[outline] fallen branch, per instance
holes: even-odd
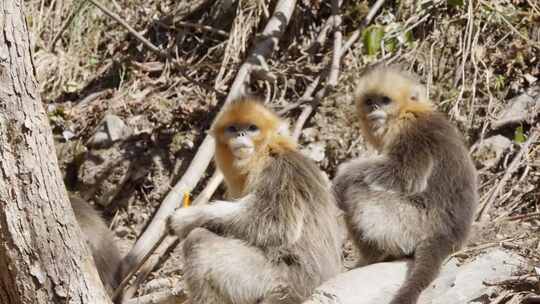
[[[175,210],[180,199],[184,193],[192,191],[202,177],[208,166],[214,154],[214,140],[211,136],[207,135],[203,141],[188,168],[180,180],[167,195],[157,211],[151,222],[122,262],[125,270],[124,275],[131,273],[137,268],[155,245],[166,233],[166,220]],[[252,67],[258,63],[257,56],[268,57],[277,46],[279,39],[283,34],[289,22],[296,3],[296,0],[280,0],[276,5],[275,11],[262,33],[262,40],[258,42],[249,56],[240,68],[232,85],[229,93],[225,101],[226,104],[243,95],[249,83]]]
[[[130,303],[130,299],[134,296],[137,291],[138,287],[145,281],[148,276],[152,271],[159,263],[162,258],[178,241],[178,237],[171,235],[167,235],[157,248],[147,260],[143,265],[138,273],[136,278],[134,282],[126,289],[123,295],[125,300],[122,302],[126,303]],[[176,294],[173,289],[173,295],[177,295]]]

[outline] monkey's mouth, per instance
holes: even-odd
[[[375,126],[383,126],[387,118],[387,114],[383,111],[379,110],[375,110],[367,115],[367,117],[371,124]]]
[[[248,158],[252,155],[254,151],[254,147],[249,147],[243,146],[245,147],[240,147],[236,148],[232,151],[235,158],[238,159],[243,159]]]

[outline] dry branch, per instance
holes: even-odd
[[[217,170],[216,170],[212,176],[207,183],[204,189],[199,194],[195,200],[193,201],[193,205],[203,205],[209,202],[209,201],[223,180],[223,176],[221,172]]]
[[[327,83],[328,86],[334,87],[337,85],[338,77],[340,69],[340,63],[342,56],[341,52],[342,42],[342,34],[340,28],[342,21],[340,13],[340,8],[343,1],[337,0],[332,0],[332,12],[334,23],[333,25],[334,29],[334,41],[332,61],[330,68],[330,71]]]
[[[202,177],[208,166],[214,154],[214,140],[211,136],[207,135],[203,141],[185,173],[180,180],[167,195],[147,228],[135,244],[124,260],[123,263],[124,275],[131,272],[140,265],[145,256],[149,254],[154,246],[162,237],[166,232],[166,220],[175,210],[180,199],[185,192],[191,192]],[[244,63],[240,68],[232,85],[229,93],[225,101],[226,104],[243,95],[250,79],[250,73],[253,67],[257,65],[257,56],[268,57],[277,46],[279,39],[283,34],[289,22],[296,3],[294,0],[280,0],[276,5],[275,11],[262,33],[262,37]]]
[[[124,303],[130,303],[130,299],[134,296],[137,290],[139,285],[143,283],[150,274],[154,268],[158,265],[163,256],[169,251],[171,247],[177,243],[178,237],[171,235],[167,235],[150,257],[144,263],[135,280],[125,291],[124,294]],[[171,295],[174,299],[178,293],[172,290]]]

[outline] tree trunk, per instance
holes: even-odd
[[[42,106],[31,55],[28,29],[22,11],[22,0],[1,0],[0,5],[0,87],[0,304],[37,303],[111,303],[101,283],[90,253],[83,240],[68,199],[58,166],[51,133],[46,114]]]

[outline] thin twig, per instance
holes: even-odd
[[[66,20],[58,32],[53,39],[50,46],[49,47],[50,51],[53,52],[55,51],[55,46],[56,42],[60,39],[63,33],[69,26],[73,20],[83,7],[86,2],[86,0],[81,0],[77,6],[75,7],[73,11]]]
[[[225,31],[211,27],[207,25],[198,24],[189,22],[181,21],[174,23],[179,26],[184,27],[196,29],[205,31],[220,35],[227,38],[229,37],[229,34]]]
[[[494,7],[484,1],[481,1],[481,3],[496,13],[508,26],[511,30],[513,32],[516,34],[528,43],[528,44],[537,49],[540,50],[540,45],[539,43],[535,41],[530,39],[523,34],[509,21],[508,21],[506,16],[499,11]]]
[[[167,195],[157,211],[151,222],[123,261],[123,269],[130,270],[138,268],[143,258],[148,255],[166,232],[166,221],[169,215],[173,213],[180,198],[186,192],[191,192],[202,177],[212,158],[214,153],[214,139],[208,134],[203,141],[185,173],[180,180]],[[291,18],[296,2],[293,0],[280,0],[276,5],[274,13],[262,33],[263,38],[255,47],[248,58],[240,68],[224,103],[228,103],[244,94],[246,88],[249,82],[252,66],[257,63],[256,56],[268,57],[274,50],[280,38],[283,34]],[[133,273],[133,271],[128,271],[128,273]]]
[[[377,1],[372,7],[364,19],[359,29],[355,30],[349,37],[344,45],[341,50],[341,57],[349,50],[352,45],[353,44],[357,41],[361,34],[363,29],[368,25],[369,25],[374,17],[378,12],[382,6],[385,2],[385,0],[377,0]]]
[[[149,49],[155,53],[161,56],[168,57],[167,53],[162,50],[144,37],[140,34],[118,15],[111,11],[96,0],[86,0],[88,1],[98,8],[107,15],[116,21],[126,29],[137,39],[142,43]]]
[[[498,183],[492,190],[479,210],[477,214],[476,220],[483,222],[487,220],[489,211],[494,202],[498,197],[501,191],[514,172],[518,169],[523,157],[528,151],[532,143],[536,142],[540,135],[540,128],[537,127],[530,136],[526,142],[522,145],[521,149],[511,162],[500,181]]]

